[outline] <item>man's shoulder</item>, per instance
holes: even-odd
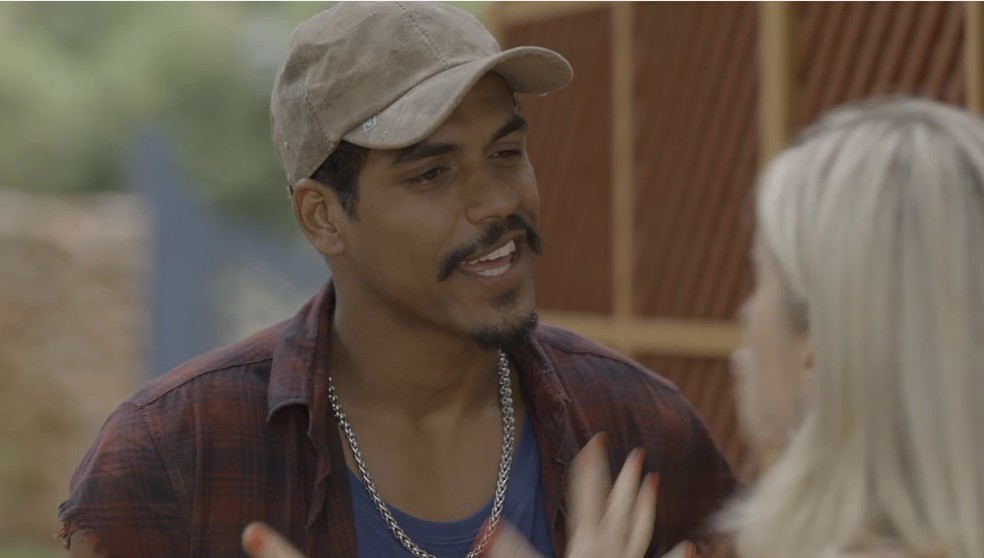
[[[694,471],[712,471],[709,477],[731,479],[731,473],[698,414],[673,383],[628,357],[572,332],[552,326],[540,326],[534,338],[551,366],[568,402],[568,421],[577,435],[585,439],[597,432],[609,432],[612,445],[624,453],[634,447],[646,447],[656,455],[685,460]]]
[[[680,397],[680,392],[672,382],[625,355],[569,330],[541,323],[536,329],[534,338],[546,355],[560,379],[568,389],[577,389],[582,386],[592,390],[605,389],[619,391],[644,388],[647,393],[653,392],[672,397]]]
[[[272,358],[284,325],[280,324],[256,333],[240,342],[208,352],[185,363],[144,385],[109,417],[94,445],[97,454],[103,454],[102,461],[114,461],[121,452],[140,447],[151,461],[158,459],[157,465],[191,482],[202,459],[223,461],[231,455],[240,455],[247,446],[255,449],[262,446],[263,437],[254,435],[266,424],[268,413],[268,389]],[[120,448],[121,444],[129,445],[131,449]]]
[[[281,324],[261,331],[240,342],[204,354],[151,381],[111,414],[73,476],[70,495],[58,514],[64,526],[60,535],[67,543],[75,529],[90,527],[107,549],[128,549],[137,536],[154,544],[142,548],[161,549],[156,555],[188,555],[188,537],[240,529],[248,520],[242,513],[262,513],[271,502],[282,501],[288,491],[278,481],[294,478],[282,466],[288,456],[303,449],[302,436],[277,437],[283,430],[263,430],[267,423],[267,393],[271,364],[285,325]],[[210,519],[205,523],[193,518],[192,510],[201,508]],[[280,428],[297,429],[298,421],[280,423]],[[113,555],[137,555],[133,552],[109,552]],[[246,488],[229,491],[228,485]]]
[[[258,388],[265,389],[273,356],[279,339],[288,322],[282,322],[253,334],[245,339],[230,345],[212,350],[189,360],[166,373],[144,384],[126,403],[141,409],[162,404],[162,399],[178,392],[184,402],[205,401],[213,391],[240,393]]]

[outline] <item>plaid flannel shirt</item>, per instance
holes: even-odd
[[[357,557],[355,526],[341,437],[329,409],[326,385],[333,289],[330,283],[292,319],[258,333],[237,344],[205,354],[148,383],[110,416],[73,476],[69,498],[60,506],[61,538],[67,546],[74,531],[87,528],[103,555],[123,558],[243,556],[239,536],[247,523],[261,519],[281,532],[309,557]],[[542,486],[555,555],[562,556],[566,543],[567,504],[564,495],[568,468],[577,451],[597,432],[606,431],[612,470],[617,473],[631,448],[646,448],[645,469],[660,474],[657,519],[649,556],[658,556],[683,539],[702,539],[705,520],[736,490],[736,480],[697,414],[672,384],[623,356],[565,330],[541,324],[525,346],[509,355],[517,368],[541,454]]]

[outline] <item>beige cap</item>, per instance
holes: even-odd
[[[371,149],[394,149],[409,146],[427,137],[444,122],[479,79],[491,70],[501,75],[515,92],[544,94],[563,88],[573,76],[570,64],[560,54],[540,47],[519,47],[502,51],[494,38],[473,15],[449,4],[425,2],[339,2],[303,23],[293,32],[285,60],[278,72],[271,99],[271,118],[273,139],[290,184],[312,175],[342,140]]]

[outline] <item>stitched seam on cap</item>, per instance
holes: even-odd
[[[305,79],[305,88],[303,96],[306,108],[309,114],[321,136],[321,139],[327,144],[331,143],[330,139],[322,126],[320,121],[317,117],[317,115],[310,100],[308,87],[307,86],[307,79]]]
[[[313,121],[317,130],[320,134],[323,142],[330,152],[333,148],[332,142],[326,133],[318,116],[314,110],[309,96],[308,79],[308,74],[305,78],[303,97],[305,108],[309,114],[309,118]],[[309,176],[294,176],[293,180],[299,180],[302,178],[309,178]],[[303,161],[295,161],[295,165],[298,163],[306,163]],[[306,170],[304,174],[309,174]],[[300,156],[302,154],[298,152]]]
[[[309,114],[309,118],[313,120],[318,131],[321,135],[321,138],[325,144],[332,144],[326,133],[318,116],[314,110],[313,106],[310,100],[310,92],[309,81],[311,76],[310,65],[309,65],[304,73],[303,96],[305,107]]]
[[[403,13],[409,21],[414,30],[420,35],[424,42],[435,57],[440,61],[443,66],[447,69],[448,63],[444,58],[437,50],[430,40],[426,33],[424,33],[408,10],[404,7],[403,3],[396,3],[397,6]]]

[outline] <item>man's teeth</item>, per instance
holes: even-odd
[[[509,241],[506,245],[483,257],[478,259],[466,262],[468,264],[473,264],[498,259],[512,254],[516,249],[515,241]],[[495,271],[494,269],[489,271]]]
[[[490,270],[480,271],[476,272],[480,275],[488,277],[493,277],[501,275],[508,271],[512,264],[507,262],[506,264]]]

